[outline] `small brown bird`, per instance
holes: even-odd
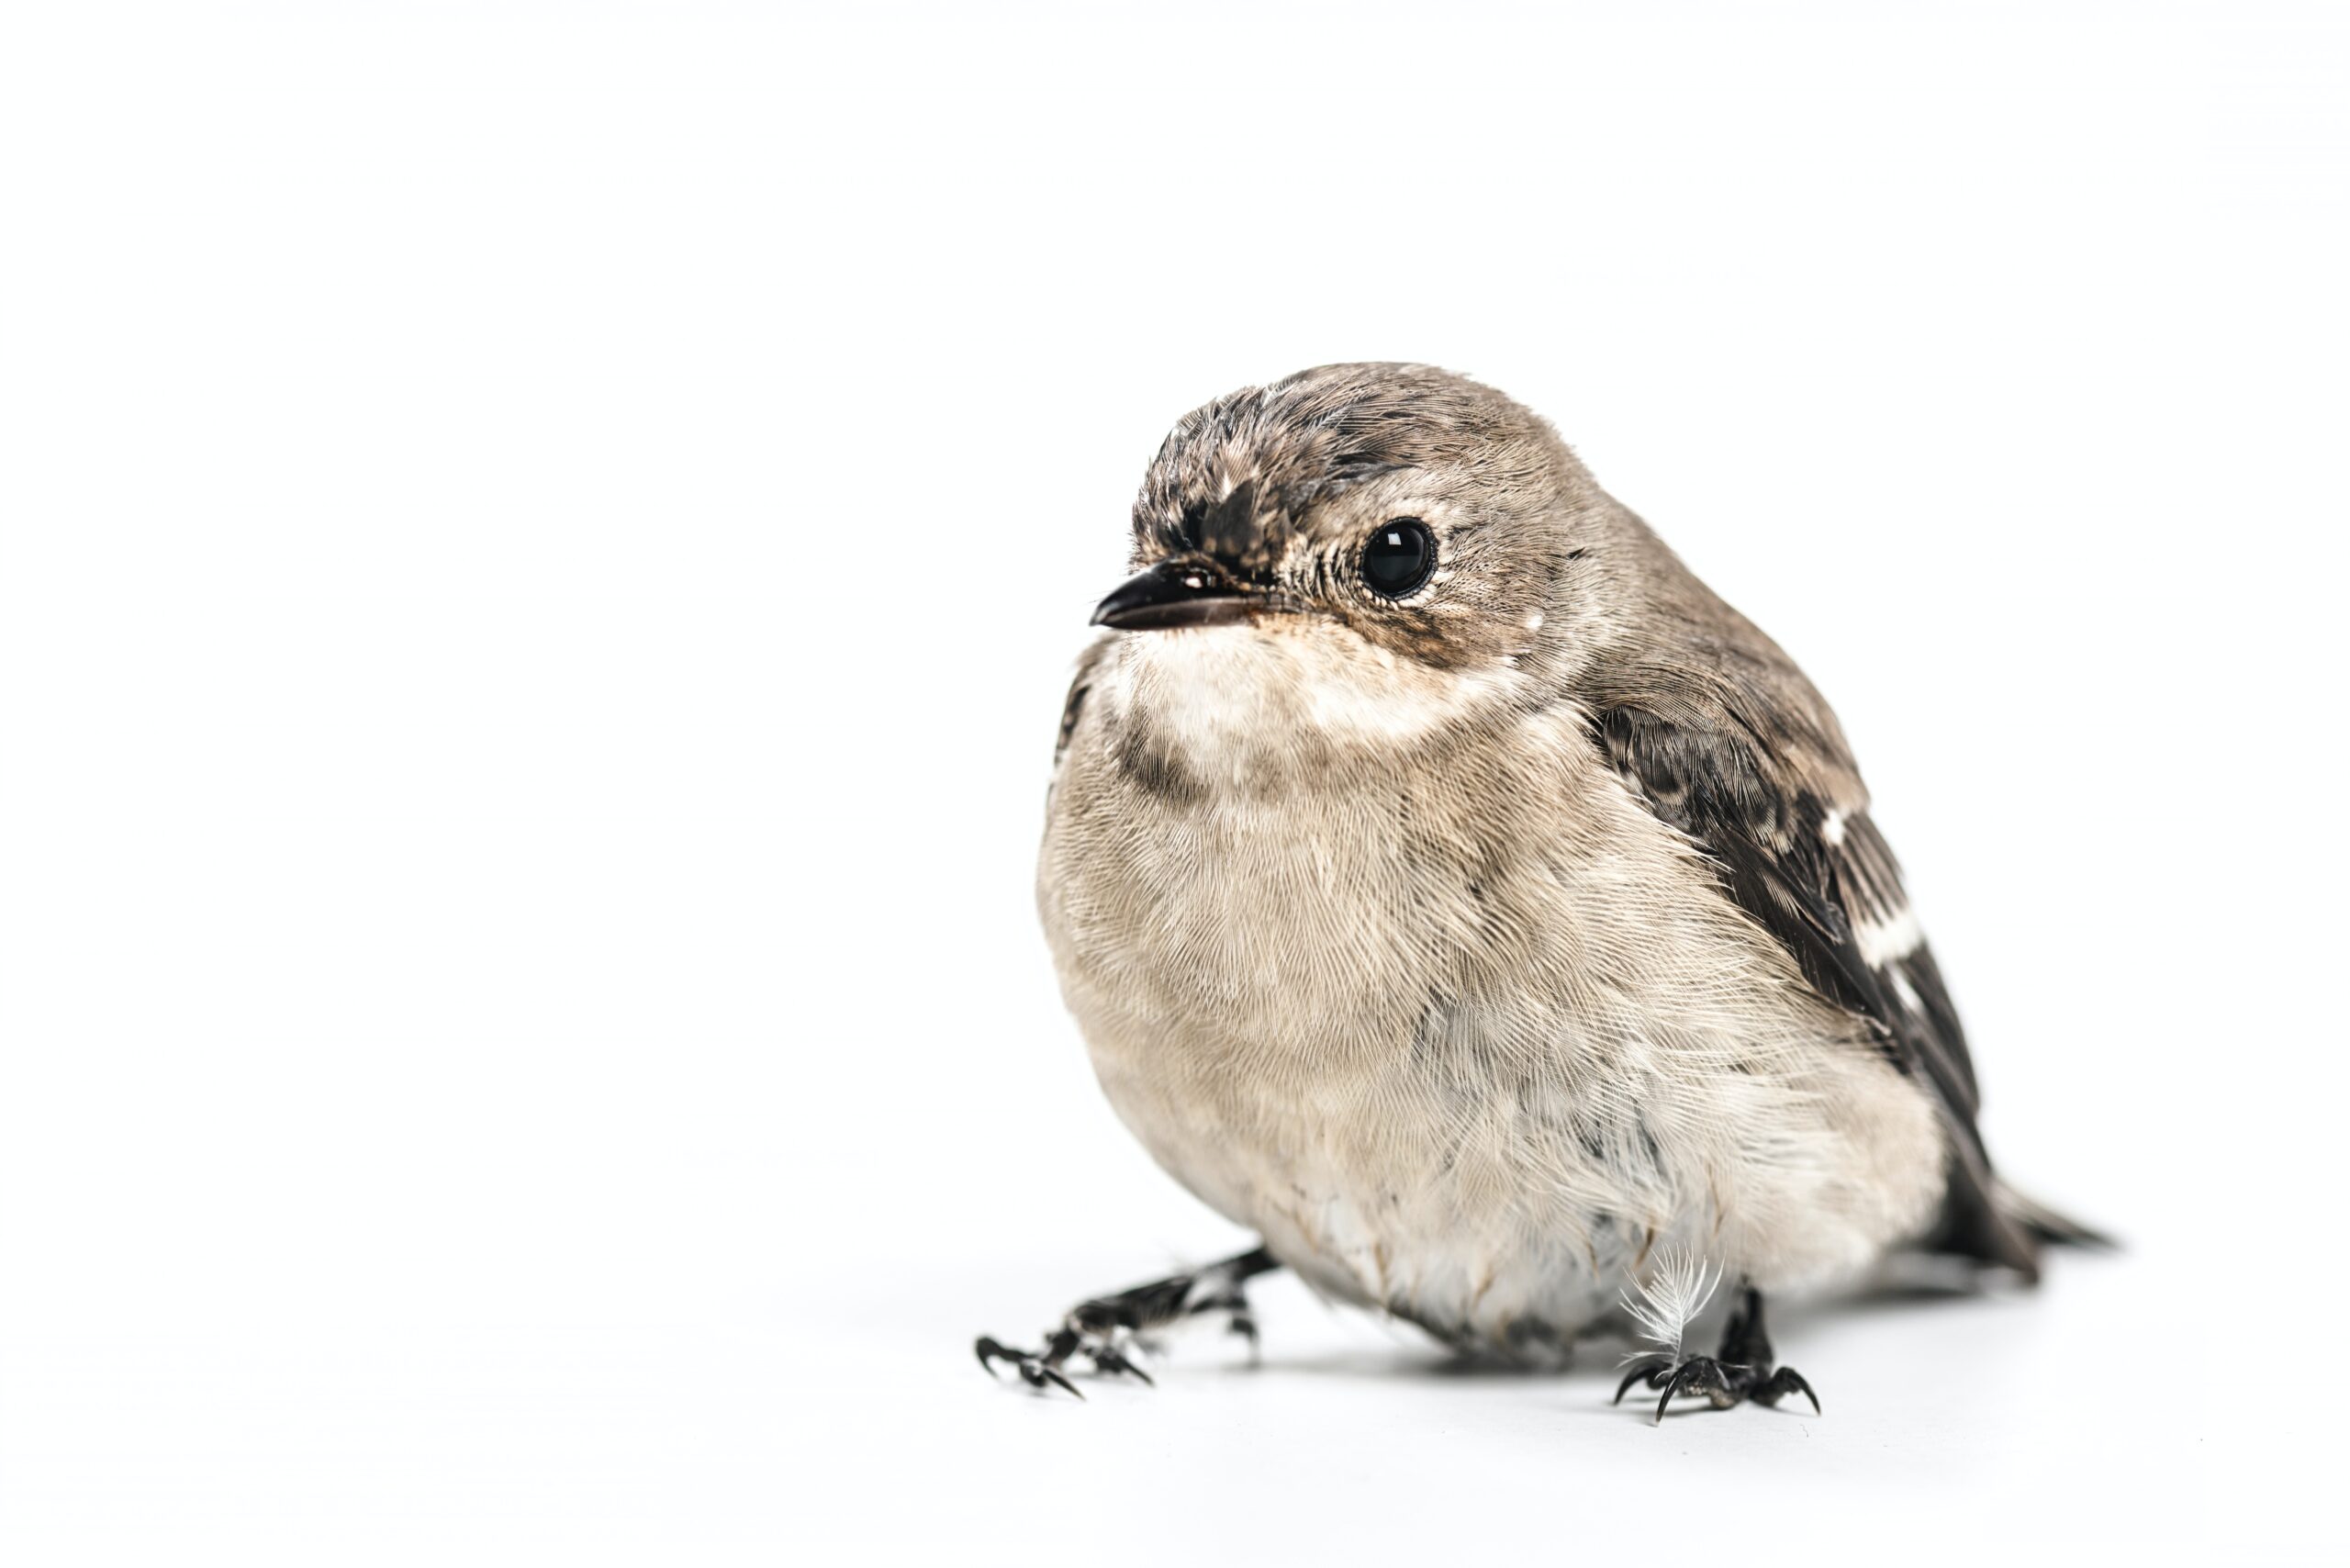
[[[1480,384],[1425,365],[1329,365],[1221,398],[1179,422],[1150,467],[1133,514],[1135,576],[1102,601],[1065,711],[1039,872],[1039,903],[1062,985],[1112,1105],[1167,1170],[1263,1245],[1214,1267],[1080,1305],[1036,1350],[978,1344],[1042,1388],[1080,1356],[1098,1371],[1134,1373],[1131,1337],[1190,1314],[1223,1310],[1253,1337],[1244,1282],[1285,1264],[1326,1295],[1393,1313],[1460,1350],[1554,1360],[1584,1333],[1636,1321],[1658,1340],[1623,1381],[1727,1406],[1813,1393],[1769,1346],[1762,1293],[1845,1284],[1896,1249],[1951,1253],[2035,1280],[2041,1243],[2098,1239],[2002,1184],[1977,1133],[1978,1088],[1959,1023],[1833,713],[1783,651],[1707,588],[1527,409]],[[1681,1332],[1721,1278],[1740,1287],[1718,1356],[1684,1356]]]

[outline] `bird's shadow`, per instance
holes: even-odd
[[[1417,1378],[1444,1382],[1548,1380],[1620,1375],[1623,1354],[1650,1349],[1617,1330],[1603,1330],[1577,1342],[1570,1357],[1561,1361],[1524,1361],[1456,1351],[1435,1342],[1353,1347],[1285,1354],[1269,1349],[1260,1361],[1235,1363],[1222,1370],[1233,1375],[1292,1375],[1370,1380]],[[2016,1294],[1968,1271],[1942,1270],[1925,1260],[1925,1266],[1883,1280],[1862,1291],[1772,1305],[1773,1338],[1784,1343],[1826,1334],[1837,1325],[1895,1314],[1998,1309]],[[1388,1320],[1398,1336],[1417,1333],[1398,1320]],[[1723,1315],[1718,1305],[1707,1318]]]

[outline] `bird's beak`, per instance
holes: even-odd
[[[1218,567],[1197,559],[1165,561],[1131,577],[1099,603],[1091,623],[1127,631],[1215,625],[1240,622],[1270,607],[1268,597],[1236,583]]]

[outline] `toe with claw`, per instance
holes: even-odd
[[[1677,1360],[1657,1352],[1637,1357],[1630,1363],[1614,1398],[1617,1405],[1636,1383],[1644,1383],[1650,1390],[1661,1392],[1654,1419],[1659,1424],[1674,1398],[1685,1394],[1702,1396],[1716,1409],[1727,1409],[1750,1400],[1772,1407],[1792,1394],[1802,1394],[1817,1415],[1821,1413],[1820,1402],[1808,1382],[1792,1367],[1777,1366],[1763,1326],[1762,1295],[1751,1286],[1726,1327],[1719,1357],[1694,1356]]]
[[[999,1376],[994,1363],[1001,1361],[1013,1366],[1024,1381],[1041,1390],[1049,1385],[1057,1385],[1082,1400],[1083,1394],[1058,1370],[1058,1363],[1048,1359],[1049,1352],[1040,1353],[1005,1346],[992,1338],[982,1336],[976,1341],[975,1351],[980,1365],[992,1376]]]
[[[1033,1351],[1007,1346],[990,1337],[979,1337],[974,1347],[979,1364],[992,1375],[997,1375],[995,1362],[1002,1361],[1012,1366],[1028,1385],[1042,1390],[1049,1385],[1058,1387],[1082,1399],[1084,1394],[1060,1371],[1072,1358],[1082,1357],[1097,1374],[1132,1376],[1149,1386],[1154,1380],[1125,1352],[1115,1335],[1098,1335],[1070,1324],[1053,1333],[1043,1351]]]
[[[1230,1330],[1248,1338],[1253,1361],[1258,1345],[1257,1328],[1242,1287],[1247,1280],[1280,1266],[1262,1248],[1200,1270],[1086,1302],[1069,1312],[1041,1350],[1024,1350],[982,1336],[974,1349],[981,1366],[994,1376],[998,1361],[1012,1366],[1030,1386],[1041,1390],[1055,1386],[1084,1397],[1062,1371],[1074,1358],[1081,1358],[1097,1375],[1131,1376],[1148,1386],[1154,1382],[1130,1353],[1146,1346],[1146,1332],[1204,1313],[1222,1311],[1230,1314]]]

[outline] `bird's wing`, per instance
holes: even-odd
[[[1062,709],[1053,756],[1053,769],[1056,776],[1080,722],[1084,705],[1109,640],[1105,635],[1090,644],[1080,655]]]
[[[2035,1273],[2035,1248],[1995,1202],[1996,1184],[1976,1124],[1979,1096],[1964,1032],[1908,900],[1894,856],[1867,813],[1867,795],[1826,707],[1783,655],[1775,655],[1767,680],[1724,682],[1718,664],[1695,690],[1653,690],[1595,712],[1595,734],[1626,780],[1660,817],[1696,841],[1713,860],[1730,898],[1788,950],[1820,993],[1867,1021],[1888,1058],[1928,1087],[1947,1117],[1953,1151],[1950,1194],[1941,1226],[1927,1245]]]

